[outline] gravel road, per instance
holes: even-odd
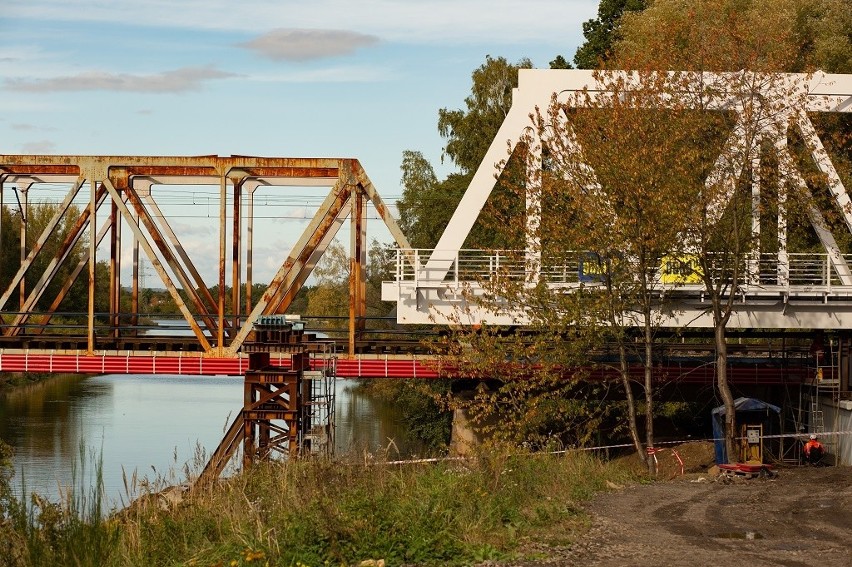
[[[603,566],[712,566],[716,567],[799,566],[852,566],[852,467],[797,468],[782,468],[775,479],[738,480],[726,483],[695,475],[667,482],[632,486],[600,495],[586,506],[592,521],[591,530],[560,557],[542,562],[552,565]]]

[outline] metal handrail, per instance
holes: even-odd
[[[578,285],[582,283],[595,283],[582,272],[583,259],[590,257],[591,252],[569,251],[555,255],[547,255],[542,259],[531,260],[525,250],[488,250],[466,249],[451,251],[439,251],[442,259],[452,258],[449,270],[441,269],[431,273],[428,267],[429,260],[437,250],[429,249],[397,250],[395,265],[395,282],[422,285],[445,285],[460,286],[469,283],[492,281],[496,278],[514,282],[531,281],[529,276],[534,275],[553,285]],[[740,287],[791,290],[798,289],[827,292],[842,285],[827,253],[761,253],[743,259]],[[694,287],[703,285],[700,275],[689,277],[682,274],[666,272],[666,258],[659,259],[649,274],[655,284],[663,288]],[[673,258],[680,263],[689,262],[688,254]],[[842,257],[852,266],[852,253]],[[723,266],[719,266],[717,278],[722,277]]]

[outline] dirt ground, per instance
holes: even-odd
[[[687,474],[652,484],[620,487],[598,496],[585,507],[591,518],[591,528],[570,548],[551,554],[551,558],[534,564],[593,567],[654,566],[822,566],[852,566],[852,467],[778,467],[775,479],[721,480],[705,474],[687,472],[698,467],[695,461],[704,461],[712,448],[684,447]],[[673,468],[660,456],[666,472]]]

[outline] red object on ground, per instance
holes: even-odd
[[[757,473],[763,470],[772,471],[772,465],[761,464],[734,463],[736,464],[722,464],[718,465],[721,470],[725,471],[745,473]]]

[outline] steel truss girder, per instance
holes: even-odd
[[[712,86],[704,92],[714,92],[709,100],[702,100],[703,108],[738,113],[737,123],[725,146],[734,153],[735,161],[721,155],[705,183],[716,183],[725,188],[709,211],[711,219],[720,217],[731,197],[735,178],[747,167],[754,167],[756,155],[761,140],[786,139],[790,123],[798,128],[816,165],[828,177],[829,187],[852,232],[852,208],[848,194],[808,117],[807,112],[852,112],[852,75],[813,74],[703,73],[682,73],[668,72],[669,80]],[[507,155],[535,129],[530,117],[537,109],[543,111],[555,100],[568,106],[583,107],[583,100],[597,101],[613,95],[601,77],[620,83],[626,92],[642,88],[645,81],[659,81],[662,75],[655,73],[643,77],[642,73],[626,71],[600,72],[576,70],[523,70],[519,70],[519,87],[513,90],[512,106],[428,261],[416,269],[424,288],[421,300],[406,308],[400,300],[399,320],[409,322],[429,320],[430,300],[429,289],[441,285],[484,206],[506,162]],[[833,268],[844,283],[849,282],[852,275],[818,211],[809,210],[809,217],[827,252],[831,255]],[[759,96],[748,99],[732,85],[756,85],[764,90]],[[665,108],[671,101],[661,96],[647,102],[648,108]],[[587,172],[587,183],[593,191],[597,185],[593,169],[587,164],[580,164]],[[786,218],[779,213],[779,238],[786,239]],[[539,151],[551,133],[545,130],[543,139],[533,138],[534,151]],[[800,176],[793,170],[789,176],[796,187],[801,189]],[[747,124],[744,114],[763,116],[754,124]],[[786,241],[779,246],[781,255],[786,253]],[[534,260],[537,252],[528,250],[526,255]],[[528,219],[528,227],[536,227],[538,222]],[[535,246],[536,240],[527,235],[528,244]],[[397,296],[396,292],[388,294],[388,298]],[[767,118],[770,111],[778,114]]]
[[[201,349],[209,356],[234,356],[249,333],[254,316],[285,311],[347,217],[351,217],[356,236],[352,245],[357,275],[350,284],[350,302],[356,304],[350,336],[363,328],[363,290],[366,241],[365,204],[371,202],[401,249],[410,246],[357,160],[332,158],[273,158],[242,156],[206,156],[190,157],[120,156],[0,155],[0,188],[20,184],[73,182],[75,187],[66,200],[70,202],[87,181],[93,186],[84,214],[88,220],[80,220],[75,227],[78,240],[103,203],[110,202],[110,219],[103,230],[112,229],[110,240],[110,323],[114,336],[121,332],[118,296],[120,288],[121,217],[128,226],[134,243],[142,247],[164,287],[168,290],[197,339]],[[243,240],[243,226],[252,231],[253,193],[258,186],[331,186],[331,193],[289,257],[285,260],[258,306],[251,306],[252,237],[249,233],[247,249]],[[219,210],[220,268],[218,275],[220,297],[214,299],[189,254],[172,229],[170,223],[146,188],[153,184],[219,184],[221,199]],[[234,247],[231,253],[233,294],[229,302],[233,309],[233,320],[225,316],[224,282],[226,269],[225,231],[230,220]],[[21,324],[45,288],[57,276],[53,266],[28,297]],[[90,267],[89,349],[94,350],[94,268]],[[74,279],[89,264],[106,232],[91,240],[89,255],[75,267]],[[23,279],[26,267],[0,297],[0,310]],[[74,280],[66,281],[45,320],[49,320]],[[233,189],[234,208],[229,217],[224,201],[228,185]],[[138,269],[134,266],[133,305],[137,307]],[[246,309],[240,309],[239,288],[246,284]],[[59,218],[40,237],[40,241],[51,237]],[[248,194],[248,214],[241,212],[239,203]],[[245,276],[240,263],[245,252]],[[10,333],[15,334],[21,329],[17,323]],[[40,251],[35,248],[29,252],[32,258]],[[189,302],[184,303],[181,293],[186,293]],[[201,319],[204,329],[195,321]]]
[[[425,275],[437,282],[443,280],[452,263],[452,259],[460,249],[479,215],[501,172],[507,158],[507,141],[510,150],[516,147],[533,125],[529,116],[538,109],[547,109],[554,97],[566,105],[581,106],[583,102],[575,95],[586,94],[593,100],[612,96],[596,72],[581,70],[550,70],[520,69],[519,86],[513,91],[512,106],[475,174],[425,267]],[[737,84],[768,84],[785,98],[786,114],[791,118],[798,116],[797,122],[817,164],[829,177],[831,190],[850,222],[852,211],[842,205],[850,200],[805,112],[852,112],[852,75],[833,75],[820,72],[810,75],[801,74],[713,73],[667,73],[674,80],[690,81],[694,84],[719,85],[706,107],[712,110],[743,112],[742,95],[730,87]],[[659,75],[655,73],[648,78],[637,72],[613,71],[602,75],[624,85],[625,91],[640,89],[645,81],[659,81]],[[722,170],[741,170],[748,162],[750,152],[744,152],[740,163],[718,162],[709,179],[727,177]],[[736,137],[744,131],[743,121],[739,120],[728,146],[744,146]],[[768,125],[763,123],[754,134],[767,135]],[[667,101],[663,97],[651,103],[665,108]],[[726,203],[718,202],[714,210],[723,208]]]

